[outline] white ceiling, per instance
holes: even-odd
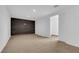
[[[54,13],[59,6],[57,7],[52,6],[54,5],[9,5],[8,8],[9,6],[9,10],[12,17],[25,19],[34,20],[38,18],[39,17],[41,17],[49,14]]]

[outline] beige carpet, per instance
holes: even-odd
[[[15,35],[11,37],[11,38],[2,52],[5,53],[51,53],[55,52],[53,53],[58,52],[79,52],[79,48],[71,46],[65,43],[58,40],[58,37],[54,36],[50,37],[52,38],[47,38],[35,35],[36,34],[25,34],[21,35]]]

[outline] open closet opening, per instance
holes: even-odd
[[[22,34],[28,34],[35,33],[35,21],[27,20],[16,18],[11,18],[11,35]]]

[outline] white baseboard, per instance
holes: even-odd
[[[0,53],[1,53],[7,44],[9,40],[11,37],[10,37],[5,41],[4,41],[1,48],[0,49]]]
[[[72,46],[77,47],[79,48],[79,45],[68,41],[63,40],[59,40],[62,41]]]

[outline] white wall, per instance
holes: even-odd
[[[75,46],[79,47],[79,6],[71,6],[71,7],[67,9],[62,11],[61,13],[60,11],[59,22],[59,30],[60,40],[68,43],[74,46]]]
[[[0,53],[4,47],[9,39],[10,37],[10,17],[8,13],[7,7],[5,6],[0,6]]]
[[[53,15],[55,16],[51,16],[50,19],[50,34],[53,35],[60,35],[58,34],[59,26],[58,28],[59,24],[58,22],[59,20],[59,15]]]
[[[35,34],[46,37],[51,37],[51,35],[59,35],[58,31],[59,29],[58,25],[59,26],[58,22],[59,18],[59,15],[55,15],[51,14],[52,15],[49,15],[39,18],[36,20],[35,21]],[[52,17],[50,16],[53,15]]]
[[[49,16],[44,16],[46,17],[38,18],[35,22],[35,34],[46,37],[50,37],[50,20]]]

